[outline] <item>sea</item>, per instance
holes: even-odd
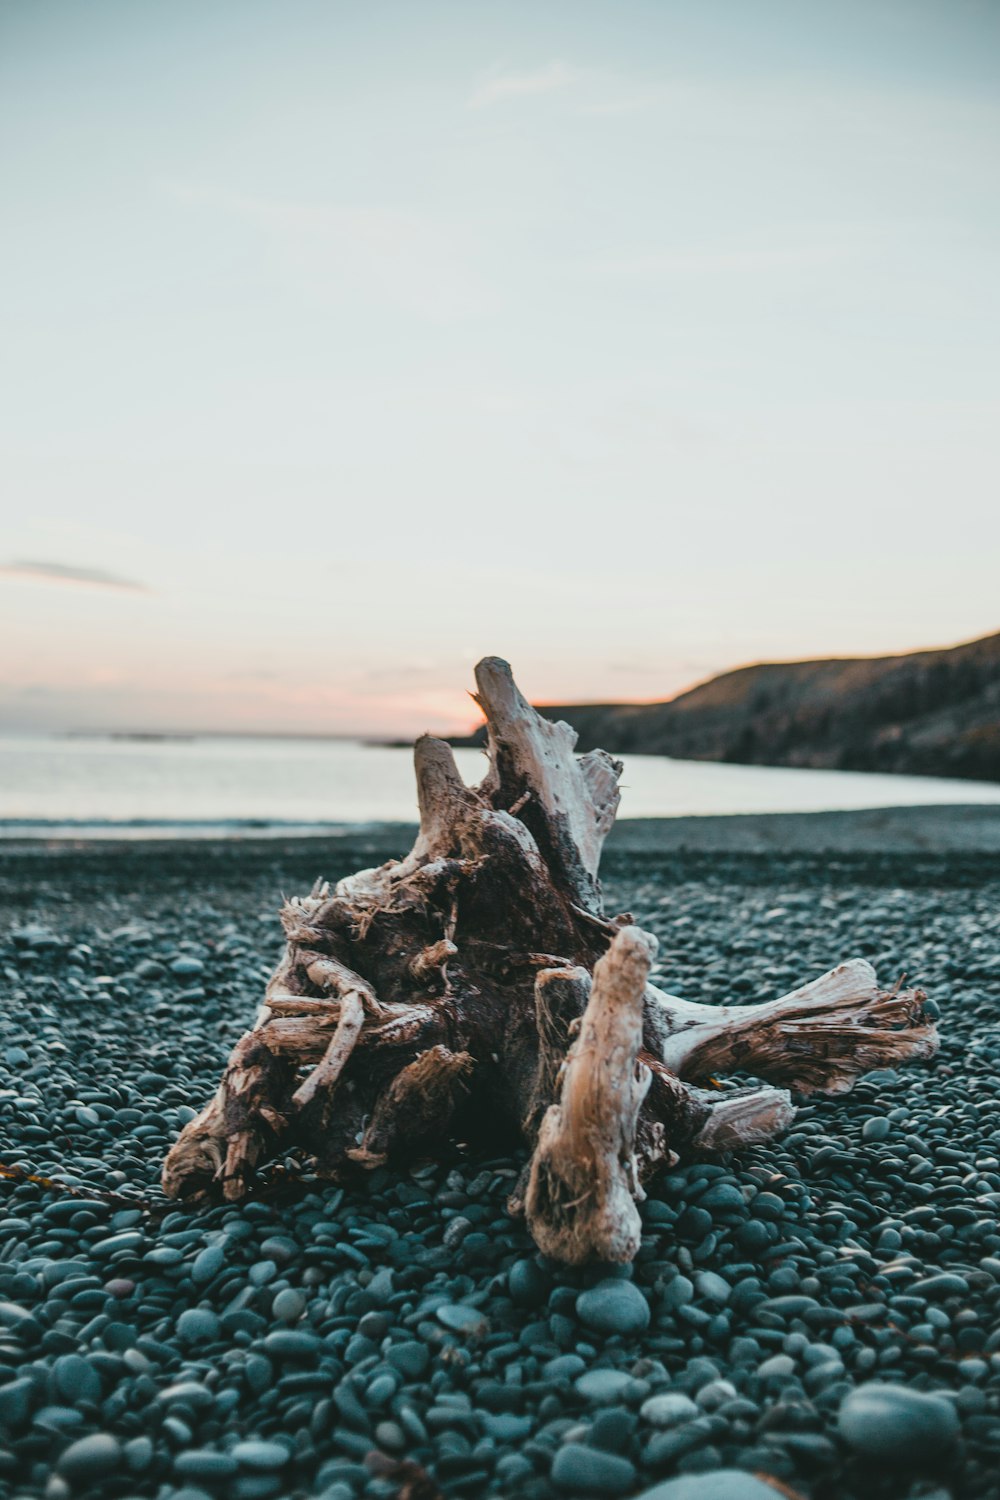
[[[0,735],[0,837],[251,837],[330,833],[355,825],[414,821],[417,815],[411,750],[345,739],[200,736],[171,738]],[[1000,803],[1000,784],[938,778],[733,765],[625,755],[619,818],[818,811],[945,804]],[[456,750],[459,769],[470,785],[480,780],[487,766],[481,750]]]

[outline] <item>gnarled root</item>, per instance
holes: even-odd
[[[559,1101],[548,1109],[542,1121],[531,1165],[525,1203],[528,1226],[541,1250],[572,1265],[591,1259],[626,1262],[635,1255],[642,1230],[634,1200],[642,1196],[635,1153],[638,1114],[650,1084],[650,1070],[637,1059],[642,1043],[643,996],[655,941],[637,927],[624,927],[596,967],[590,996],[577,1036],[566,1059]]]
[[[869,1067],[930,1057],[938,1045],[919,990],[880,990],[870,964],[854,959],[782,998],[755,1005],[698,1006],[665,994],[647,981],[655,940],[624,917],[605,916],[598,876],[600,853],[618,804],[621,764],[599,750],[577,758],[572,727],[544,719],[521,697],[506,663],[489,657],[476,668],[477,698],[486,714],[490,765],[480,787],[465,786],[448,744],[424,735],[414,748],[420,832],[409,855],[287,901],[280,915],[288,944],[252,1028],[235,1047],[215,1097],[181,1133],[163,1165],[163,1188],[171,1197],[243,1196],[258,1165],[281,1146],[310,1152],[320,1175],[376,1167],[412,1152],[432,1150],[458,1117],[464,1130],[493,1115],[522,1131],[529,1159],[509,1201],[511,1212],[524,1212],[537,1244],[556,1259],[626,1261],[639,1247],[641,1180],[685,1151],[725,1152],[763,1141],[787,1126],[794,1112],[789,1091],[839,1093]],[[765,1081],[745,1088],[699,1086],[736,1069]]]
[[[421,1053],[397,1075],[379,1101],[359,1147],[348,1152],[349,1159],[369,1168],[383,1165],[391,1154],[401,1151],[411,1152],[442,1138],[446,1133],[458,1103],[468,1087],[468,1078],[474,1068],[473,1060],[468,1052],[455,1053],[439,1044]]]
[[[197,1199],[207,1196],[216,1182],[228,1200],[243,1196],[256,1163],[281,1133],[288,1122],[274,1102],[284,1094],[288,1072],[286,1063],[266,1046],[260,1027],[244,1035],[233,1051],[217,1093],[203,1111],[186,1125],[165,1160],[161,1182],[168,1195]]]
[[[845,1092],[859,1075],[877,1067],[933,1056],[939,1046],[935,1026],[922,1009],[926,996],[922,990],[880,990],[874,969],[866,960],[854,958],[781,998],[755,1005],[718,1007],[688,1003],[650,987],[647,992],[647,1016],[659,1057],[679,1077],[695,1080],[739,1070],[785,1085],[802,1094]]]

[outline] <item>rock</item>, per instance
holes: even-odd
[[[544,1302],[550,1284],[549,1279],[534,1259],[522,1259],[512,1265],[508,1274],[508,1286],[511,1298],[516,1305],[527,1308],[539,1306]]]
[[[738,1393],[730,1381],[719,1379],[707,1383],[699,1388],[696,1394],[696,1400],[699,1407],[706,1411],[716,1411],[721,1405],[726,1405],[736,1399]]]
[[[959,1421],[955,1408],[945,1397],[923,1393],[897,1384],[869,1382],[850,1392],[841,1405],[838,1418],[839,1432],[851,1447],[867,1457],[902,1465],[916,1464],[939,1457],[951,1449],[959,1434]]]
[[[917,1280],[908,1287],[908,1294],[925,1297],[948,1296],[956,1295],[965,1296],[969,1291],[969,1284],[966,1278],[956,1273],[945,1272]]]
[[[601,1368],[582,1373],[574,1382],[576,1391],[588,1400],[601,1403],[615,1400],[634,1383],[632,1377],[624,1371]]]
[[[720,1182],[710,1187],[698,1200],[698,1206],[705,1209],[725,1212],[742,1211],[747,1207],[741,1189],[730,1183]]]
[[[679,1274],[667,1283],[662,1296],[662,1305],[669,1309],[674,1310],[692,1301],[695,1295],[695,1290],[693,1282],[683,1274]]]
[[[406,1341],[391,1346],[385,1356],[388,1362],[408,1380],[418,1381],[426,1371],[430,1356],[426,1346],[414,1341]]]
[[[236,1443],[231,1452],[231,1456],[240,1466],[259,1472],[274,1472],[286,1466],[290,1457],[288,1449],[279,1443],[256,1439],[250,1439]]]
[[[866,1119],[862,1127],[862,1139],[866,1142],[881,1142],[887,1139],[891,1131],[891,1122],[884,1117],[871,1117]]]
[[[186,1478],[198,1478],[214,1481],[229,1478],[238,1473],[239,1465],[232,1455],[209,1449],[190,1449],[176,1455],[174,1459],[174,1469],[177,1474]]]
[[[468,1337],[482,1337],[488,1330],[488,1321],[478,1309],[457,1303],[444,1303],[436,1309],[436,1318],[448,1329]]]
[[[122,1462],[122,1450],[117,1440],[109,1433],[95,1433],[73,1442],[60,1456],[56,1464],[57,1473],[74,1485],[92,1484],[116,1473]]]
[[[177,1332],[182,1341],[189,1344],[210,1343],[218,1339],[220,1332],[220,1325],[218,1317],[211,1310],[202,1308],[188,1308],[182,1313],[177,1322]]]
[[[101,1379],[96,1369],[88,1360],[76,1354],[65,1354],[56,1359],[53,1366],[55,1386],[60,1396],[71,1405],[77,1402],[97,1403],[101,1396]]]
[[[163,1406],[171,1406],[175,1404],[187,1406],[196,1411],[209,1409],[214,1403],[214,1398],[207,1386],[192,1380],[183,1380],[160,1391],[156,1398]]]
[[[144,1473],[152,1461],[154,1453],[154,1447],[151,1439],[144,1435],[129,1440],[123,1447],[123,1455],[127,1469],[134,1473]]]
[[[141,960],[134,966],[133,973],[135,977],[142,980],[149,979],[157,979],[163,977],[167,971],[163,964],[153,959],[147,958]]]
[[[650,1323],[650,1309],[645,1297],[632,1282],[608,1278],[580,1294],[576,1301],[576,1313],[586,1327],[607,1335],[627,1335],[644,1330]]]
[[[9,1431],[17,1430],[26,1423],[35,1398],[35,1388],[33,1380],[21,1378],[0,1387],[0,1425]]]
[[[203,1285],[211,1281],[224,1267],[226,1258],[225,1250],[222,1245],[211,1245],[203,1249],[194,1260],[191,1271],[191,1276],[195,1285]]]
[[[284,1235],[274,1235],[266,1238],[261,1245],[261,1253],[281,1266],[289,1264],[297,1258],[301,1252],[299,1246],[294,1239]]]
[[[518,1415],[514,1413],[502,1412],[498,1413],[482,1413],[480,1418],[484,1433],[502,1444],[513,1444],[521,1442],[529,1437],[534,1423],[531,1415]]]
[[[676,1225],[676,1231],[679,1236],[693,1242],[701,1242],[712,1228],[713,1221],[710,1213],[704,1209],[697,1206],[690,1206],[679,1215]]]
[[[321,1349],[321,1340],[315,1335],[301,1330],[281,1329],[267,1334],[264,1339],[264,1352],[280,1359],[301,1359],[314,1357]]]
[[[771,1236],[766,1223],[758,1219],[751,1218],[744,1222],[736,1231],[736,1239],[742,1249],[749,1254],[755,1254],[763,1250],[770,1244]]]
[[[712,1271],[703,1271],[696,1277],[695,1285],[699,1295],[709,1301],[719,1305],[724,1305],[730,1298],[732,1294],[732,1287],[724,1278]]]
[[[41,1325],[29,1310],[13,1302],[0,1302],[0,1325],[16,1333],[18,1337],[28,1342],[34,1342],[42,1337],[43,1329]]]
[[[183,955],[173,960],[169,966],[172,973],[179,977],[189,977],[202,974],[205,967],[204,962],[192,956]]]
[[[717,1469],[710,1472],[680,1476],[655,1485],[636,1496],[634,1500],[775,1500],[780,1495],[788,1496],[792,1493],[787,1489],[778,1491],[758,1477],[741,1470],[731,1469]]]
[[[293,1323],[299,1320],[306,1310],[306,1299],[300,1290],[289,1288],[285,1288],[277,1293],[272,1302],[271,1310],[274,1317],[286,1323]]]
[[[384,1406],[393,1396],[397,1391],[399,1383],[397,1377],[389,1372],[385,1372],[375,1377],[366,1389],[365,1400],[368,1405],[376,1407]]]
[[[699,1407],[687,1396],[680,1393],[668,1392],[655,1395],[647,1399],[639,1410],[641,1418],[656,1428],[669,1428],[700,1416]]]
[[[589,1445],[607,1451],[623,1453],[633,1436],[638,1425],[636,1415],[623,1406],[619,1405],[606,1408],[599,1412],[592,1423],[588,1439]]]
[[[617,1455],[577,1443],[567,1443],[558,1449],[551,1470],[551,1480],[558,1488],[588,1495],[620,1495],[626,1493],[635,1484],[636,1470],[631,1462]]]

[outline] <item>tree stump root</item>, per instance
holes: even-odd
[[[166,1158],[161,1181],[169,1197],[242,1199],[262,1162],[292,1147],[306,1150],[329,1178],[435,1151],[454,1128],[503,1119],[523,1136],[529,1156],[508,1207],[522,1214],[539,1249],[565,1263],[629,1261],[638,1250],[643,1182],[682,1154],[735,1152],[780,1133],[794,1117],[792,1095],[843,1093],[863,1071],[934,1056],[938,1040],[920,989],[881,989],[869,963],[854,958],[781,998],[757,1004],[696,1005],[665,993],[648,981],[657,941],[624,916],[605,916],[598,877],[601,848],[618,810],[620,763],[600,750],[577,758],[573,729],[538,716],[518,691],[506,662],[489,657],[476,668],[477,694],[487,722],[489,768],[479,788],[464,785],[448,744],[425,735],[414,748],[421,830],[409,855],[288,901],[280,914],[287,945],[252,1028],[237,1042],[213,1100],[183,1130]],[[750,1087],[702,1086],[739,1070],[763,1081]]]

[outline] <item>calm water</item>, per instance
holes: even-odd
[[[103,738],[0,737],[0,836],[54,832],[57,826],[82,825],[96,833],[184,834],[252,831],[288,831],[289,825],[309,830],[347,823],[414,820],[416,813],[411,751],[347,741],[202,738],[157,743]],[[620,817],[824,810],[945,803],[1000,802],[1000,785],[938,779],[711,764],[645,756],[626,756]],[[487,763],[479,751],[457,751],[459,768],[470,783],[480,779]]]

